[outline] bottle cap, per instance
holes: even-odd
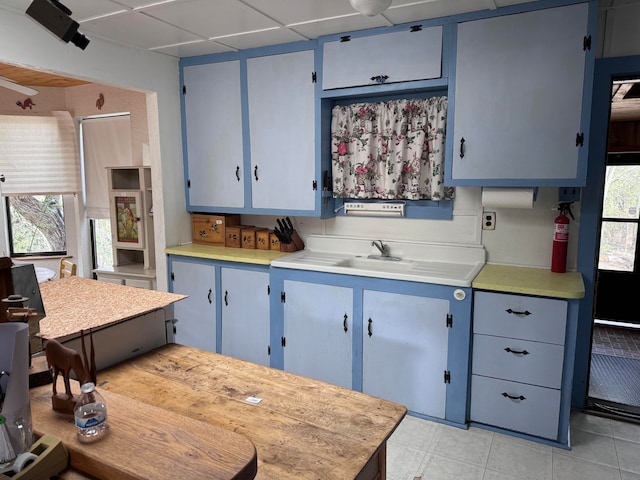
[[[95,384],[91,382],[89,382],[81,385],[81,392],[84,393],[90,393],[94,391],[95,389]]]

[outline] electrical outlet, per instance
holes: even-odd
[[[496,213],[494,212],[483,212],[482,217],[482,229],[485,230],[495,230],[496,217]]]

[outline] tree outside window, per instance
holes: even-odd
[[[7,197],[6,201],[11,257],[58,255],[66,255],[66,236],[62,195],[36,195],[32,196],[13,196]]]

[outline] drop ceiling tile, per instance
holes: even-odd
[[[139,12],[130,12],[123,14],[87,22],[82,25],[82,32],[89,36],[95,35],[127,45],[144,48],[152,48],[200,40],[200,37],[159,21]]]
[[[453,1],[433,1],[415,4],[399,5],[396,7],[394,5],[382,14],[395,24],[407,23],[422,20],[432,19],[465,13],[482,10],[487,10],[487,6],[485,1],[473,0],[457,0],[454,2]]]
[[[62,4],[72,11],[71,17],[75,20],[79,22],[83,19],[106,14],[118,11],[127,10],[129,9],[110,0],[61,0]],[[0,0],[1,6],[21,12],[25,12],[31,4],[33,0]]]
[[[291,29],[309,38],[316,38],[320,36],[335,34],[391,25],[387,20],[380,15],[373,17],[367,17],[357,14],[352,16],[336,18],[329,20],[301,24],[290,26]]]
[[[246,4],[250,5],[257,10],[279,22],[286,25],[320,19],[324,19],[357,13],[351,6],[348,0],[271,0],[267,2],[263,0],[244,0]]]
[[[243,35],[239,35],[220,38],[216,39],[222,43],[228,45],[237,50],[241,50],[258,47],[266,45],[274,45],[298,41],[307,40],[307,38],[288,29],[283,28],[279,28],[274,30],[270,30]]]
[[[162,4],[144,9],[145,13],[179,27],[207,38],[253,31],[280,26],[276,22],[235,0],[192,0],[182,2]]]
[[[155,49],[155,51],[167,54],[179,58],[221,53],[233,51],[233,49],[215,42],[206,40],[193,43],[172,46]]]

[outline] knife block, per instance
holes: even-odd
[[[303,242],[296,230],[293,230],[291,237],[291,242],[287,244],[280,242],[280,251],[289,253],[294,252],[300,250],[304,250],[305,247]]]

